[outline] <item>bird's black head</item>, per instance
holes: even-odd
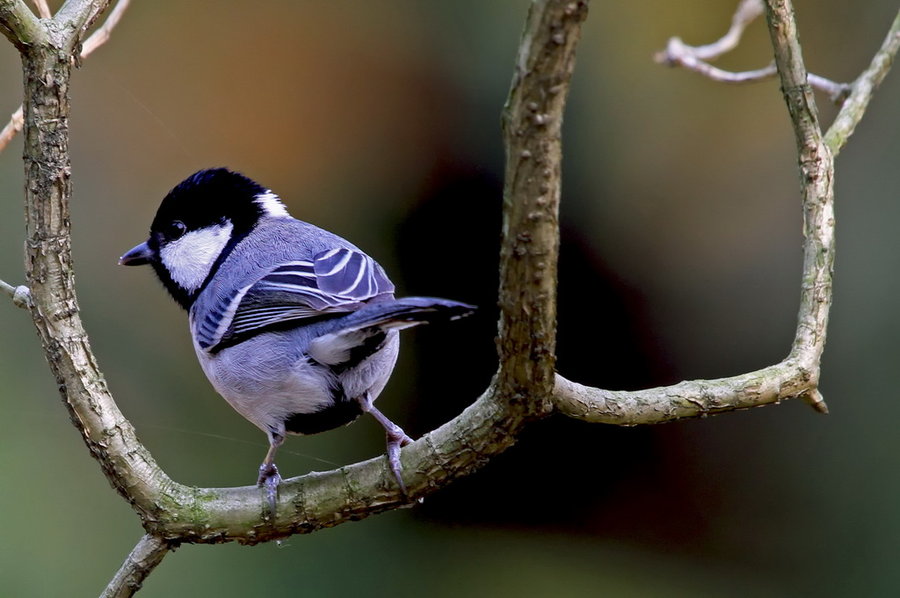
[[[263,217],[288,217],[286,209],[275,194],[245,176],[224,168],[200,170],[177,185],[164,198],[151,225],[149,239],[120,257],[119,264],[136,265],[150,264],[168,291],[179,304],[188,309],[225,257],[237,243],[251,231]]]

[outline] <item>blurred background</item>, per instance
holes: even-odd
[[[162,466],[178,481],[197,486],[249,485],[266,448],[265,437],[214,393],[195,362],[184,315],[147,270],[118,268],[116,258],[144,238],[159,201],[172,186],[199,168],[226,164],[280,193],[293,214],[350,238],[385,265],[402,293],[445,296],[483,306],[477,317],[448,326],[407,332],[401,362],[378,405],[415,437],[454,417],[482,391],[495,369],[496,275],[503,156],[498,124],[528,1],[180,1],[134,2],[108,43],[87,60],[72,81],[73,241],[81,306],[94,349],[119,405]],[[184,546],[162,563],[139,596],[242,596],[266,594],[318,596],[887,596],[900,590],[900,451],[897,350],[900,235],[900,72],[892,72],[837,162],[838,247],[834,303],[820,386],[832,413],[823,418],[801,402],[673,424],[626,429],[554,419],[532,426],[514,449],[421,505],[269,546]],[[732,88],[653,63],[652,56],[674,34],[693,44],[708,43],[726,31],[736,1],[595,2],[586,23],[566,118],[560,289],[559,371],[582,383],[629,389],[735,374],[775,363],[787,354],[793,336],[801,266],[801,219],[793,135],[776,81]],[[137,518],[105,480],[66,416],[27,314],[0,300],[0,519],[0,594],[7,596],[91,596],[99,593],[142,533]],[[879,46],[897,9],[896,1],[796,0],[801,37],[810,70],[839,81],[853,80]],[[288,439],[278,463],[287,477],[348,464],[383,452],[382,429],[364,418],[354,425],[314,437]],[[22,138],[0,153],[0,279],[22,282]],[[21,71],[16,51],[0,43],[0,113],[10,114],[21,102]],[[771,55],[765,26],[758,22],[723,68],[761,68]],[[819,95],[821,118],[828,124],[836,110]]]

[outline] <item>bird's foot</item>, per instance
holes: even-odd
[[[405,484],[402,478],[402,465],[400,461],[400,449],[414,441],[398,426],[392,424],[386,427],[387,444],[386,442],[388,464],[399,486],[404,497],[409,501],[409,495]]]
[[[266,497],[270,510],[271,516],[274,517],[277,497],[277,489],[282,479],[278,471],[277,466],[273,463],[263,463],[259,469],[258,487],[263,488],[266,493]]]
[[[359,400],[363,411],[371,414],[385,430],[387,441],[387,457],[389,466],[405,499],[410,503],[410,498],[405,484],[402,478],[402,466],[400,460],[400,448],[414,442],[401,428],[390,420],[375,407],[370,396],[367,394]]]

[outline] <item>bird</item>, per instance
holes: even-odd
[[[119,257],[120,266],[149,265],[175,302],[187,311],[190,333],[199,364],[214,389],[242,416],[266,434],[269,446],[256,478],[274,514],[281,478],[274,458],[287,435],[311,435],[349,424],[367,412],[385,429],[387,462],[403,496],[407,496],[400,460],[400,449],[413,440],[373,404],[388,381],[397,360],[400,330],[426,323],[455,320],[472,314],[476,306],[434,297],[394,297],[395,286],[375,260],[344,238],[291,216],[279,195],[240,173],[226,168],[209,168],[194,173],[173,188],[163,199],[150,226],[149,238]]]

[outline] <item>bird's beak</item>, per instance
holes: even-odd
[[[149,263],[154,254],[153,250],[144,242],[134,247],[119,258],[118,264],[121,265],[133,266],[144,265]]]

